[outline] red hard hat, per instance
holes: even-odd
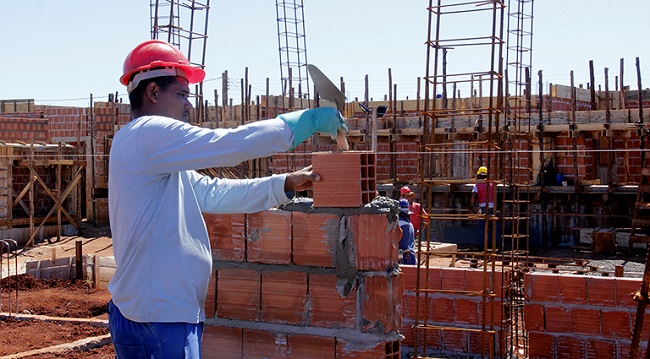
[[[123,74],[120,78],[120,82],[127,87],[129,93],[136,88],[140,81],[151,78],[166,76],[180,76],[186,78],[189,83],[197,83],[203,81],[205,75],[205,71],[198,67],[192,66],[189,61],[180,50],[165,41],[157,40],[148,40],[135,47],[127,56],[124,62],[123,69]]]
[[[408,186],[404,186],[402,187],[401,187],[400,191],[400,195],[409,194],[413,193]]]

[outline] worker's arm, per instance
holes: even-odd
[[[475,212],[475,203],[476,193],[474,192],[473,191],[470,200],[470,210],[473,212]]]

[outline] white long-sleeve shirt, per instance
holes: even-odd
[[[197,169],[235,165],[245,160],[267,156],[290,149],[294,133],[282,119],[260,121],[233,129],[207,129],[193,126],[181,121],[159,116],[144,116],[133,120],[116,133],[110,153],[109,174],[109,214],[117,269],[108,287],[114,303],[126,318],[138,322],[174,322],[197,323],[205,320],[204,303],[212,266],[212,259],[208,236],[202,213],[251,213],[261,211],[289,201],[284,191],[285,175],[275,175],[265,178],[246,180],[212,179],[197,173]]]

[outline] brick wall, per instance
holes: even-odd
[[[529,336],[529,359],[554,358],[580,359],[597,358],[622,359],[628,358],[633,325],[637,306],[630,293],[640,289],[641,279],[554,274],[548,273],[529,273],[524,276],[525,288],[524,324]],[[428,309],[428,324],[435,325],[480,329],[481,297],[469,297],[451,293],[437,293],[429,294]],[[429,269],[429,288],[448,290],[477,290],[482,284],[482,270],[434,267]],[[476,337],[463,332],[428,332],[427,346],[438,354],[453,355],[463,358],[480,355]],[[413,266],[401,266],[405,290],[402,308],[402,317],[405,339],[401,344],[406,348],[414,346],[414,333],[407,329],[415,324],[416,288],[417,269]],[[501,312],[500,273],[497,273],[494,287],[496,292],[493,324],[499,338]],[[641,357],[645,357],[650,328],[646,325],[641,336]],[[420,321],[425,310],[421,306]],[[496,342],[497,351],[500,345]]]
[[[207,317],[204,340],[204,358],[373,358],[400,358],[399,333],[402,327],[400,311],[403,294],[402,276],[397,267],[397,245],[401,234],[396,222],[390,223],[385,213],[370,214],[329,211],[310,213],[302,211],[271,210],[247,215],[205,215],[215,263],[215,270],[206,301]]]
[[[633,324],[637,306],[630,293],[640,289],[642,280],[638,279],[533,273],[525,275],[526,289],[525,323],[529,333],[529,358],[628,358]],[[642,335],[641,348],[646,349],[650,330],[646,327]],[[639,357],[645,357],[644,351]]]

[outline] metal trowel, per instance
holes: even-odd
[[[334,104],[340,113],[342,111],[345,104],[345,96],[337,86],[333,83],[313,64],[308,64],[307,69],[313,81],[316,90],[321,98]],[[342,130],[339,130],[336,139],[337,145],[339,150],[345,151],[349,149],[349,146],[345,134]]]

